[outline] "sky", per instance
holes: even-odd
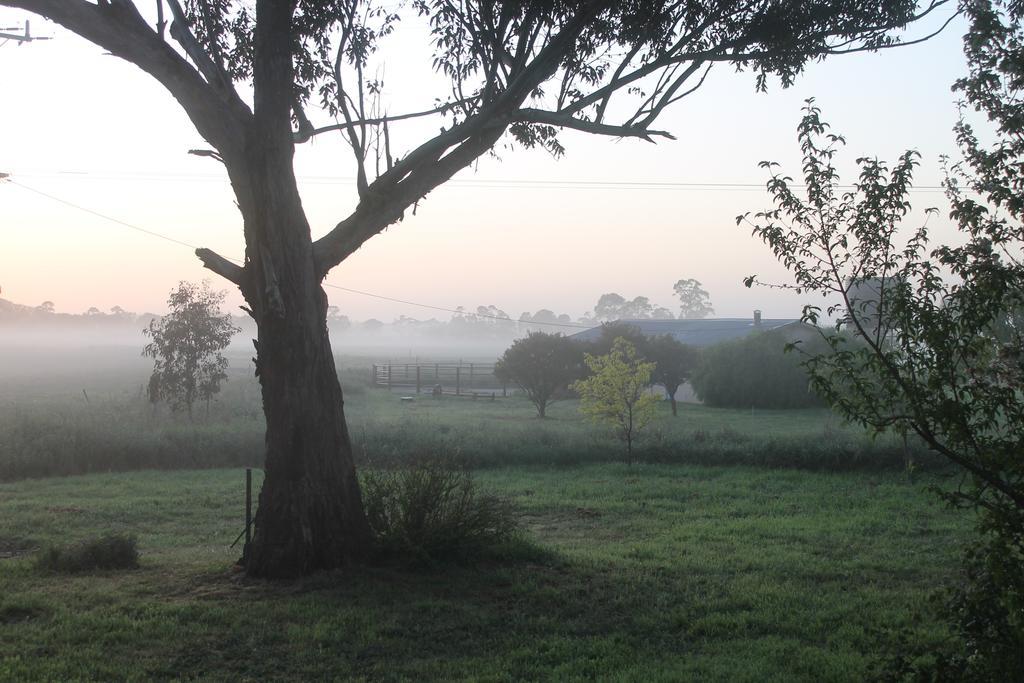
[[[652,144],[567,132],[560,137],[568,153],[558,161],[539,150],[508,149],[505,145],[428,196],[425,201],[331,272],[326,281],[338,286],[446,308],[494,305],[513,316],[546,308],[576,317],[591,309],[603,292],[646,296],[658,305],[675,308],[671,285],[681,278],[697,278],[709,292],[718,317],[745,317],[758,308],[769,318],[798,317],[805,298],[777,290],[744,288],[741,279],[750,274],[783,283],[787,277],[767,248],[734,222],[737,214],[769,208],[760,160],[778,160],[789,174],[799,176],[799,153],[795,135],[805,98],[814,97],[826,120],[849,141],[839,165],[845,180],[854,180],[857,156],[894,159],[906,148],[922,153],[911,221],[921,221],[925,207],[942,207],[940,156],[956,154],[952,130],[958,114],[950,84],[965,71],[960,44],[965,25],[956,22],[940,36],[922,44],[874,54],[844,55],[811,65],[790,89],[773,82],[766,93],[755,92],[753,75],[722,67],[712,71],[703,87],[664,114],[656,127],[671,131],[678,139]],[[189,247],[118,224],[88,211],[235,258],[242,253],[241,221],[220,165],[186,152],[206,145],[170,96],[145,74],[57,26],[22,12],[1,10],[0,27],[14,26],[31,18],[33,33],[53,40],[0,46],[0,69],[6,105],[0,109],[0,172],[10,173],[20,185],[0,184],[0,296],[25,305],[53,301],[60,312],[80,312],[90,307],[163,312],[167,294],[179,280],[209,279],[218,289],[229,285],[201,267]],[[327,135],[297,148],[296,164],[303,200],[315,237],[325,234],[355,206],[354,167],[338,135]],[[430,49],[417,25],[401,27],[382,68],[391,113],[428,107],[445,92],[429,69]],[[444,317],[448,314],[329,288],[330,301],[353,320]],[[396,132],[396,149],[407,151],[441,124],[417,121]],[[936,239],[955,239],[948,219],[930,222]],[[922,35],[952,11],[912,31]],[[753,184],[757,187],[723,188],[715,184]]]

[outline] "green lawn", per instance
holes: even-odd
[[[881,629],[910,626],[917,646],[937,644],[944,633],[923,608],[927,594],[953,577],[958,548],[970,535],[970,518],[944,509],[926,489],[927,477],[914,484],[896,473],[833,473],[752,468],[602,463],[560,468],[529,466],[481,469],[477,480],[517,501],[531,545],[509,549],[507,559],[473,567],[441,567],[419,572],[389,568],[352,569],[283,585],[245,581],[228,569],[239,552],[227,547],[241,529],[242,470],[149,472],[24,481],[0,485],[0,550],[72,541],[110,531],[137,533],[143,556],[141,570],[70,577],[38,573],[29,557],[0,560],[0,680],[186,679],[221,680],[330,679],[355,680],[585,680],[860,681],[890,645]]]

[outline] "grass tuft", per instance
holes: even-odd
[[[120,534],[110,534],[83,541],[72,545],[47,548],[37,560],[37,566],[40,570],[62,573],[76,573],[103,570],[137,569],[139,565],[139,556],[136,539],[132,536]]]

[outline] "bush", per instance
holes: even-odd
[[[52,547],[44,551],[38,560],[37,565],[42,570],[64,573],[74,573],[99,570],[136,569],[139,565],[139,556],[136,539],[132,536],[113,534],[109,534],[98,538],[89,539],[76,544],[60,547]]]
[[[966,683],[996,681],[1018,681],[1024,669],[1024,538],[988,533],[968,547],[964,555],[963,570],[958,583],[949,590],[935,594],[935,598],[945,597],[940,610],[950,627],[950,636],[939,648],[931,647],[926,650],[912,646],[908,628],[880,632],[890,640],[889,653],[879,664],[875,678],[882,681],[929,681]]]
[[[503,382],[511,382],[519,386],[537,409],[539,417],[544,418],[549,404],[568,395],[570,383],[586,375],[583,350],[577,342],[560,334],[551,334],[540,332],[530,332],[527,337],[515,340],[497,362],[494,369],[495,377]]]
[[[375,469],[364,472],[362,484],[364,504],[369,521],[384,555],[417,564],[454,560],[461,561],[477,559],[492,548],[510,540],[518,529],[514,508],[506,499],[480,492],[467,468],[453,457],[418,457],[405,464],[392,468]]]
[[[822,405],[821,399],[810,390],[808,374],[801,365],[803,358],[798,352],[785,353],[787,340],[783,335],[771,332],[750,335],[743,339],[714,345],[704,350],[691,382],[697,396],[707,405],[717,407],[776,409],[814,407]]]
[[[990,534],[969,548],[965,555],[963,576],[953,591],[946,610],[962,645],[952,656],[940,659],[935,671],[940,679],[964,681],[984,681],[1011,680],[1024,674],[1024,539],[1017,534]]]

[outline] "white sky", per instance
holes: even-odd
[[[743,288],[742,277],[755,273],[777,281],[786,277],[767,249],[734,222],[735,215],[768,207],[767,195],[759,189],[568,187],[566,181],[665,183],[763,183],[767,176],[756,164],[763,159],[779,160],[791,175],[800,176],[795,132],[804,98],[815,96],[826,120],[848,139],[844,180],[854,180],[853,160],[861,155],[893,159],[907,147],[923,153],[917,185],[940,184],[939,155],[955,153],[952,130],[957,115],[950,84],[964,72],[960,22],[926,44],[876,54],[841,56],[810,67],[793,88],[756,94],[752,76],[717,68],[703,88],[665,114],[656,127],[670,130],[679,140],[649,143],[564,133],[567,155],[558,162],[542,152],[502,149],[429,196],[416,213],[372,240],[327,277],[329,283],[445,307],[495,305],[514,316],[544,307],[579,317],[605,292],[645,297],[673,309],[672,283],[691,276],[705,284],[720,317],[745,316],[758,307],[766,317],[797,317],[803,301],[780,291]],[[32,32],[55,37],[52,41],[0,46],[0,66],[5,106],[0,109],[0,167],[23,184],[149,230],[237,257],[242,251],[241,222],[218,164],[185,153],[205,144],[170,97],[144,73],[37,17]],[[0,187],[0,296],[26,305],[52,299],[59,311],[77,312],[92,307],[161,312],[168,292],[180,279],[212,278],[187,248],[141,234],[4,183]],[[326,232],[354,206],[353,167],[336,135],[299,148],[296,168],[315,237]],[[428,107],[444,92],[430,89],[429,49],[413,26],[388,51],[387,92],[397,104],[389,112]],[[353,319],[447,316],[439,313],[329,289],[331,300]],[[395,152],[405,152],[439,123],[409,124]],[[913,194],[916,209],[946,205],[941,193],[922,191]],[[30,14],[0,10],[0,27],[23,22]],[[952,236],[948,220],[932,222],[935,239]]]

